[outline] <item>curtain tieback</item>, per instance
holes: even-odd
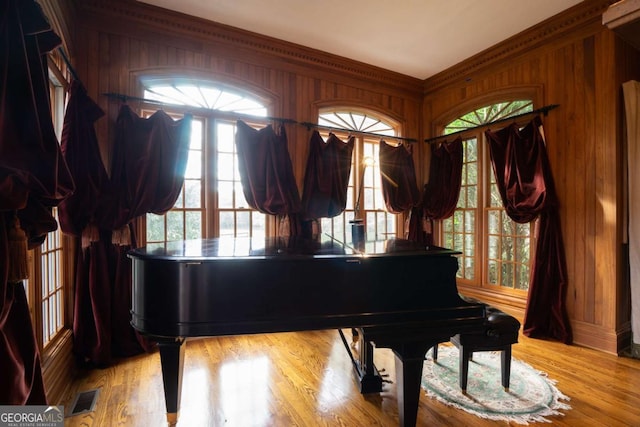
[[[82,249],[85,249],[89,247],[91,243],[99,241],[100,237],[98,228],[94,223],[90,223],[83,229],[81,239]]]
[[[112,235],[112,244],[123,246],[131,246],[131,236],[129,227],[130,226],[126,225],[121,228],[116,230],[113,230]]]
[[[9,245],[8,250],[9,255],[8,272],[8,282],[19,282],[28,278],[28,272],[27,253],[28,249],[27,242],[27,236],[23,229],[22,229],[16,212],[12,223],[8,231],[8,241]]]

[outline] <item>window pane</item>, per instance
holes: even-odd
[[[464,215],[464,211],[455,211],[453,217],[454,215],[454,232],[459,233],[463,233],[464,229],[464,219],[463,221]]]
[[[488,241],[488,254],[489,258],[494,259],[499,259],[499,247],[500,249],[499,241],[499,237],[494,235],[493,236],[489,236]]]
[[[233,200],[234,192],[234,182],[218,181],[218,204],[219,208],[233,208],[234,206]]]
[[[465,262],[464,275],[463,277],[467,280],[473,280],[475,277],[475,269],[474,258],[470,257],[465,257],[464,260]]]
[[[170,211],[166,213],[167,225],[167,241],[185,240],[184,225],[184,211]]]
[[[266,215],[253,211],[251,215],[251,221],[252,237],[262,237],[266,236]]]
[[[248,211],[238,211],[236,217],[236,236],[245,236],[247,237],[251,235],[250,230],[251,232],[250,224],[251,226],[250,219],[250,215]]]
[[[233,212],[225,211],[221,211],[219,214],[219,232],[220,236],[235,236],[235,216]]]
[[[234,164],[235,154],[231,153],[218,153],[218,163],[217,178],[220,180],[233,181],[235,176],[234,169]]]
[[[185,178],[193,178],[197,179],[201,178],[202,172],[202,152],[198,151],[190,150],[189,152],[187,164],[185,174]]]
[[[186,231],[185,235],[186,239],[198,239],[202,238],[202,215],[200,211],[194,212],[186,212]]]
[[[240,181],[236,181],[234,188],[234,207],[238,209],[249,209],[250,207],[245,197],[242,185]]]
[[[201,184],[200,180],[185,180],[184,187],[183,191],[185,195],[185,208],[201,208]]]
[[[518,264],[516,272],[517,276],[516,275],[515,289],[528,290],[528,286],[530,278],[530,270],[528,265],[524,264]]]
[[[60,231],[59,229],[48,233],[46,239],[35,253],[39,253],[39,261],[35,267],[39,277],[39,299],[42,314],[40,328],[42,335],[42,345],[45,347],[64,326],[64,310],[62,300],[64,294],[63,277],[62,249]],[[52,214],[57,218],[57,209],[53,208]]]
[[[457,206],[459,208],[465,208],[467,205],[467,187],[461,187],[458,201]]]
[[[478,158],[477,157],[477,138],[473,138],[466,141],[465,160],[465,161],[470,163],[475,162],[477,162]]]
[[[488,224],[489,228],[488,229],[490,234],[497,234],[500,232],[499,223],[500,225],[499,217],[500,213],[495,211],[489,211],[488,214]]]
[[[475,212],[471,210],[466,210],[464,211],[465,221],[465,226],[464,228],[466,233],[472,234],[475,230]]]
[[[467,188],[467,194],[468,200],[467,207],[470,208],[476,208],[478,207],[477,200],[477,186],[474,185]]]
[[[502,266],[502,276],[499,284],[502,286],[507,287],[513,287],[512,285],[514,281],[514,277],[513,264],[511,263],[503,263]]]
[[[203,120],[193,119],[192,122],[191,129],[190,150],[202,150],[203,132]]]
[[[157,242],[164,241],[164,216],[157,215],[153,214],[147,214],[146,219],[146,236],[148,242]]]
[[[498,263],[494,260],[489,260],[488,263],[488,282],[491,284],[497,284],[498,282]]]
[[[233,124],[226,122],[217,122],[217,149],[219,153],[235,153],[235,127]]]
[[[365,210],[373,210],[374,208],[374,193],[373,189],[369,188],[365,188],[363,192],[362,201],[361,199],[361,204]]]

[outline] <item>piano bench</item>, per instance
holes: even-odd
[[[486,305],[485,327],[483,332],[458,334],[450,338],[450,342],[458,348],[460,356],[459,365],[459,382],[462,392],[466,394],[468,374],[468,366],[474,352],[483,351],[501,351],[501,375],[502,385],[507,391],[509,388],[511,360],[511,346],[518,342],[518,335],[521,323],[515,318],[490,305]],[[433,350],[433,359],[437,361],[437,343]]]

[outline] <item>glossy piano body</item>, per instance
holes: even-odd
[[[229,335],[340,328],[358,328],[365,342],[392,349],[396,357],[400,425],[415,425],[423,360],[427,349],[457,333],[480,329],[484,315],[483,306],[467,304],[458,295],[455,278],[458,266],[455,252],[437,247],[427,248],[402,239],[363,242],[358,247],[324,236],[318,240],[269,238],[265,239],[230,238],[184,241],[147,246],[130,252],[133,268],[132,324],[135,329],[159,342],[163,369],[168,417],[175,420],[178,411],[183,354],[181,343],[185,337]],[[372,360],[363,360],[363,369],[372,374]]]

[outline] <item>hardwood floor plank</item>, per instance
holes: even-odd
[[[235,336],[187,340],[181,406],[177,427],[294,426],[395,427],[398,423],[398,414],[393,353],[386,349],[375,349],[375,364],[386,376],[383,391],[378,394],[361,395],[353,373],[352,363],[336,330],[244,336]],[[616,427],[637,426],[640,419],[640,360],[620,357],[584,348],[522,337],[513,348],[513,356],[548,374],[560,390],[571,399],[568,403],[573,408],[564,412],[564,416],[549,417],[553,426],[568,427],[598,426]],[[159,354],[155,352],[124,359],[109,368],[87,371],[77,378],[68,396],[61,402],[67,410],[77,392],[101,388],[95,411],[65,419],[65,426],[167,426]],[[441,403],[422,394],[418,412],[418,426],[466,426],[479,427],[503,425],[507,423],[482,419]]]

